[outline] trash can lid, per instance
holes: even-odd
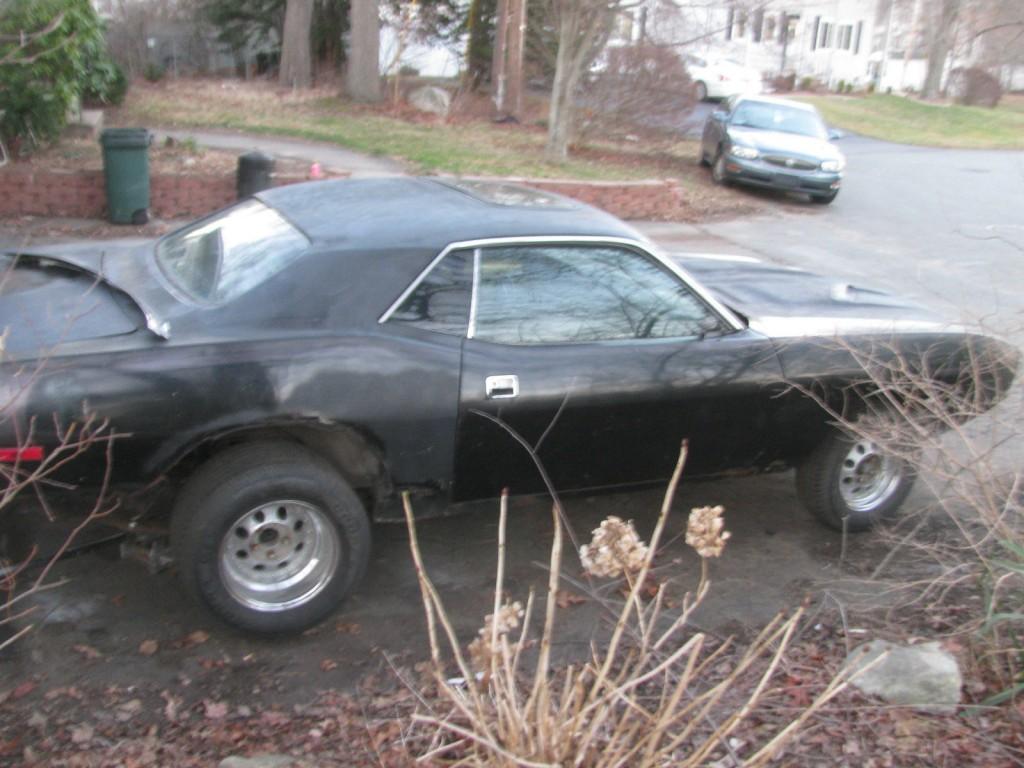
[[[259,169],[272,169],[275,163],[275,159],[271,156],[259,151],[250,151],[239,156],[239,165]]]
[[[102,131],[100,138],[101,145],[105,148],[146,148],[151,144],[152,136],[146,128],[110,128]]]

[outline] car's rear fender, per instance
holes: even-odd
[[[280,418],[262,422],[224,427],[192,438],[187,444],[177,446],[173,452],[167,449],[155,458],[148,474],[169,477],[172,481],[183,480],[203,463],[225,449],[246,443],[288,440],[301,444],[329,462],[362,497],[367,509],[372,510],[382,499],[393,495],[392,479],[387,467],[381,442],[363,429],[351,424],[325,422],[321,419],[305,417]]]

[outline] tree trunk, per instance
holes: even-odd
[[[349,97],[356,101],[373,102],[379,101],[381,97],[381,82],[379,64],[380,24],[378,0],[351,0],[350,23],[350,42],[347,73],[347,90]]]
[[[944,70],[952,45],[953,28],[958,17],[962,0],[941,0],[938,12],[931,20],[931,31],[928,47],[926,74],[922,89],[922,96],[926,99],[934,99],[940,96]]]
[[[293,88],[309,88],[312,84],[311,47],[310,43],[313,8],[313,0],[287,0],[282,45],[279,79],[280,85]]]
[[[567,19],[563,19],[562,25],[559,31],[559,42],[557,51],[555,72],[550,102],[548,134],[546,148],[546,153],[549,159],[560,162],[567,160],[570,135],[571,109],[571,95],[568,91],[571,62],[570,42],[572,38],[572,31]]]

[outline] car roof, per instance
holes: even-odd
[[[609,214],[570,198],[509,182],[485,180],[426,177],[391,177],[318,181],[272,188],[255,195],[258,199],[277,210],[316,243],[332,245],[335,250],[376,250],[392,248],[420,248],[437,251],[452,243],[489,238],[529,236],[600,236],[643,239],[635,230]]]
[[[816,108],[812,105],[807,103],[795,100],[769,96],[755,95],[757,96],[741,96],[736,99],[736,105],[745,102],[761,103],[791,107],[811,112],[817,112]]]

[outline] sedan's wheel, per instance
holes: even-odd
[[[294,443],[267,443],[238,446],[214,457],[189,480],[176,503],[172,521],[172,542],[185,586],[218,615],[241,629],[265,633],[298,632],[319,622],[335,609],[365,571],[370,545],[369,522],[359,498],[330,465]]]
[[[834,201],[838,194],[838,190],[835,190],[828,193],[816,195],[811,195],[811,201],[816,204],[827,205]]]
[[[694,98],[699,102],[707,101],[708,97],[708,92],[706,84],[699,80],[694,87]]]
[[[727,184],[728,180],[725,167],[726,162],[724,153],[719,149],[712,163],[711,175],[714,183],[721,185]]]
[[[823,522],[831,527],[842,530],[845,522],[849,531],[865,531],[875,522],[895,512],[910,492],[914,479],[913,471],[906,463],[881,451],[877,445],[869,440],[855,439],[833,432],[797,470],[797,487],[802,503]]]

